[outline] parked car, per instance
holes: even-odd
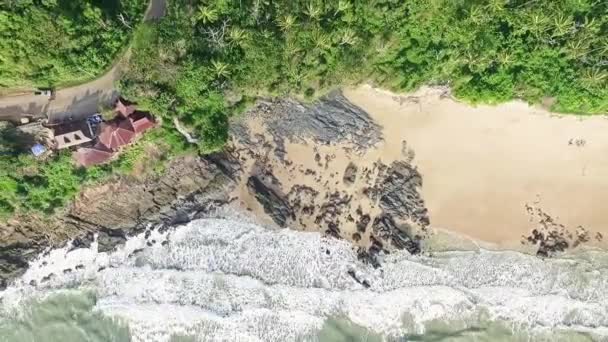
[[[52,89],[39,89],[34,92],[35,96],[36,95],[47,97],[50,99],[48,100],[53,100],[55,97],[55,91]]]

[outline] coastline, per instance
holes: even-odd
[[[608,148],[608,139],[600,135],[608,123],[603,117],[586,118],[555,116],[521,103],[473,107],[445,98],[445,90],[425,88],[413,94],[398,95],[364,86],[333,93],[309,105],[290,99],[262,100],[232,124],[230,141],[224,152],[198,158],[191,156],[174,160],[163,175],[137,180],[125,178],[84,190],[66,210],[49,218],[25,217],[0,224],[0,286],[24,273],[30,261],[48,248],[58,248],[73,240],[73,248],[90,246],[95,234],[99,234],[101,250],[110,251],[150,225],[170,226],[201,217],[214,208],[229,205],[249,211],[265,224],[318,232],[350,241],[361,258],[378,266],[375,257],[379,252],[405,248],[412,253],[432,253],[438,250],[471,249],[514,250],[546,257],[578,246],[606,248],[606,241],[595,239],[597,233],[608,235],[599,206],[608,180],[598,178],[608,166],[608,161],[598,153]],[[524,123],[535,129],[533,137],[544,137],[539,145],[548,151],[543,159],[529,153],[530,142],[518,140],[495,127],[503,124],[510,129]],[[570,129],[562,132],[557,143],[541,129],[545,123],[549,128]],[[576,213],[556,190],[573,190]],[[577,225],[585,225],[588,240],[580,244]],[[509,192],[515,183],[530,186],[532,191]],[[551,173],[537,187],[533,181],[553,168],[560,171]],[[585,139],[584,147],[567,145],[569,138]],[[528,239],[535,228],[546,240]],[[542,196],[540,203],[535,203],[538,188],[552,196]],[[581,160],[586,163],[586,179],[579,176]],[[518,158],[535,163],[536,168],[526,168]],[[590,198],[598,202],[588,207],[580,205]],[[476,119],[458,123],[460,115]],[[510,163],[492,156],[495,150]],[[468,147],[473,152],[466,155],[471,161],[463,162]],[[509,155],[506,146],[521,154]],[[469,197],[463,199],[459,194],[470,190]],[[534,214],[537,221],[530,222],[529,214]],[[564,181],[560,188],[554,188],[557,181]],[[484,189],[492,189],[492,199]],[[526,211],[525,204],[530,204],[532,211]],[[508,177],[502,172],[510,166]],[[482,170],[472,175],[471,169]]]
[[[407,139],[407,143],[415,152],[414,163],[423,177],[422,195],[428,208],[432,227],[454,231],[504,249],[518,249],[523,237],[527,237],[548,215],[554,228],[567,234],[574,234],[569,244],[574,246],[580,225],[585,228],[588,239],[587,244],[605,249],[608,245],[600,235],[608,236],[608,216],[603,214],[602,205],[608,198],[608,181],[604,176],[608,170],[608,138],[603,134],[608,128],[608,120],[603,116],[582,117],[553,114],[518,101],[492,106],[482,105],[473,107],[450,99],[443,89],[424,88],[412,94],[395,94],[367,86],[345,89],[344,94],[352,102],[367,111],[385,130],[384,150],[394,148],[400,139]]]

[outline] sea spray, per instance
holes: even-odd
[[[49,299],[68,288],[93,294],[96,301],[90,311],[103,323],[106,316],[127,324],[132,341],[177,341],[192,338],[198,341],[325,341],[354,334],[387,339],[422,339],[433,336],[451,340],[459,330],[463,336],[505,336],[514,340],[529,338],[567,340],[572,336],[599,339],[608,337],[608,262],[604,252],[587,252],[573,257],[545,260],[519,253],[506,251],[444,252],[431,257],[412,256],[400,251],[386,255],[382,267],[378,269],[360,263],[350,245],[343,241],[322,237],[317,233],[267,229],[241,217],[200,219],[177,229],[154,233],[146,240],[143,234],[129,239],[126,246],[111,254],[95,252],[95,243],[90,249],[56,250],[37,261],[17,283],[2,293],[4,322],[10,322],[10,311],[26,309],[30,300]],[[369,282],[370,288],[364,288],[349,273]],[[33,331],[39,327],[23,324]],[[51,335],[47,341],[60,341]]]

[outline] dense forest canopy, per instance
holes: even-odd
[[[542,102],[557,111],[580,113],[608,113],[608,1],[588,0],[341,0],[332,1],[255,0],[174,0],[169,3],[168,15],[159,25],[142,27],[137,35],[130,71],[123,80],[123,92],[148,104],[155,112],[182,120],[203,137],[202,151],[218,149],[227,138],[227,116],[241,108],[247,99],[259,95],[301,94],[313,97],[329,87],[369,80],[394,90],[410,90],[425,84],[450,86],[457,97],[467,101],[493,103],[519,98],[534,103]]]
[[[105,69],[110,66],[117,55],[129,43],[129,34],[141,19],[147,4],[147,0],[2,0],[0,4],[0,88],[30,87],[37,86],[55,86],[95,78]]]

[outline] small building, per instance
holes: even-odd
[[[121,117],[127,118],[127,117],[135,112],[135,108],[134,104],[130,103],[124,99],[120,98],[116,101],[115,107],[115,111],[121,115],[123,116]]]
[[[136,110],[134,105],[121,98],[119,98],[115,104],[115,112],[118,114],[111,120],[103,122],[101,116],[97,114],[92,115],[86,120],[86,124],[90,132],[90,141],[96,138],[95,144],[91,143],[81,147],[72,155],[78,165],[85,167],[104,163],[112,159],[120,148],[130,143],[140,134],[156,125],[154,118],[150,113]],[[64,133],[60,138],[71,140],[72,136],[68,136]]]
[[[92,141],[94,137],[94,134],[89,126],[86,121],[60,125],[55,127],[55,132],[54,136],[55,146],[58,149],[63,149],[83,144]]]
[[[147,112],[136,111],[128,117],[131,122],[133,127],[134,127],[135,133],[141,133],[155,126],[156,124],[151,114]]]
[[[110,160],[114,156],[114,152],[99,142],[91,147],[82,147],[77,150],[73,155],[77,165],[85,167],[101,164]]]
[[[117,118],[108,122],[102,123],[100,127],[99,142],[108,148],[114,151],[118,150],[121,147],[130,143],[135,137],[135,130],[130,120]]]

